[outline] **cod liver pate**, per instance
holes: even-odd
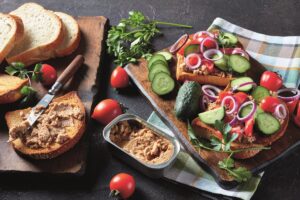
[[[66,103],[62,102],[52,102],[49,106],[45,111],[38,119],[31,129],[27,120],[28,113],[26,114],[23,112],[19,113],[23,120],[20,124],[10,129],[9,132],[10,137],[9,140],[12,141],[19,138],[22,140],[23,144],[30,148],[36,149],[41,148],[46,148],[50,146],[55,143],[62,144],[71,138],[67,135],[67,130],[72,128],[75,124],[76,120],[80,121],[84,119],[84,114],[82,113],[80,108],[76,105]]]
[[[167,161],[172,157],[174,150],[174,146],[170,141],[163,137],[158,135],[154,132],[148,128],[136,121],[130,120],[132,121],[121,121],[119,122],[111,128],[110,136],[110,140],[130,154],[142,162],[149,164],[159,164],[163,163]]]

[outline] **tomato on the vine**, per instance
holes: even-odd
[[[272,91],[276,91],[282,87],[283,81],[281,77],[277,73],[270,71],[265,71],[262,75],[260,81],[260,85]]]
[[[121,197],[122,199],[126,199],[133,195],[133,192],[134,194],[136,184],[134,179],[131,175],[124,173],[119,173],[112,178],[110,182],[110,196],[115,197]]]

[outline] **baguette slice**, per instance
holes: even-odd
[[[21,19],[15,16],[0,13],[0,63],[2,62],[5,57],[9,54],[9,52],[13,49],[14,45],[21,41],[23,39],[24,29]]]
[[[79,45],[81,36],[79,26],[76,20],[71,16],[67,14],[60,12],[55,12],[55,13],[62,21],[64,28],[64,39],[63,41],[58,48],[56,48],[54,55],[54,56],[61,57],[66,56],[72,53],[76,50]]]
[[[54,99],[52,102],[61,102],[69,104],[73,104],[77,105],[80,109],[83,116],[82,121],[76,120],[73,126],[67,128],[67,135],[71,138],[62,144],[57,143],[53,143],[47,148],[40,148],[36,149],[30,148],[23,144],[20,138],[19,138],[11,142],[14,149],[20,153],[35,159],[50,159],[58,156],[71,149],[79,141],[83,134],[86,126],[85,121],[85,109],[83,104],[80,99],[77,95],[77,93],[73,91],[68,93],[63,96]],[[5,114],[5,119],[8,126],[9,130],[19,124],[23,121],[21,115],[20,117],[20,112],[23,112],[25,115],[31,111],[31,107],[26,109],[13,111]]]
[[[0,104],[12,103],[17,101],[18,100],[22,97],[22,94],[20,92],[21,88],[26,85],[28,84],[28,79],[21,79],[17,77],[8,75],[6,74],[0,74]]]
[[[17,62],[23,62],[27,66],[31,64],[51,58],[52,52],[62,43],[64,35],[63,34],[63,26],[60,18],[56,16],[53,12],[46,10],[41,6],[35,3],[26,3],[21,6],[17,9],[9,13],[22,19],[24,26],[24,39],[15,46],[6,58],[8,63]]]

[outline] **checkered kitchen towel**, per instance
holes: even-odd
[[[300,43],[300,37],[294,36],[282,37],[265,35],[248,30],[233,24],[221,18],[216,18],[209,29],[214,28],[218,28],[227,32],[231,32],[236,34],[246,50],[250,55],[268,69],[279,72],[284,79],[284,83],[286,87],[298,87],[300,80],[299,76],[300,72],[300,47],[298,47]],[[225,190],[219,187],[212,177],[200,167],[197,164],[187,153],[180,153],[176,162],[172,168],[168,172],[165,176],[168,179],[185,184],[198,189],[209,192],[238,198],[248,200],[251,198],[256,190],[261,178],[262,174],[254,178],[235,189],[231,190]],[[173,134],[157,116],[155,113],[152,113],[148,120],[148,121],[171,135]]]

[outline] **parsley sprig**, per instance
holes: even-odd
[[[251,176],[251,172],[244,167],[240,167],[236,168],[232,156],[236,153],[244,151],[253,150],[264,150],[271,149],[268,147],[254,147],[241,149],[237,149],[231,150],[231,144],[238,136],[236,133],[232,134],[230,133],[231,129],[230,125],[223,122],[217,120],[214,125],[217,130],[221,132],[223,139],[221,140],[216,137],[211,137],[209,142],[200,140],[197,138],[189,122],[188,125],[188,135],[191,142],[195,148],[200,148],[212,151],[224,153],[228,153],[230,155],[218,163],[219,168],[226,170],[236,181],[240,182],[247,181]]]
[[[108,37],[106,42],[108,49],[108,53],[116,57],[115,63],[122,66],[128,63],[133,63],[137,62],[137,59],[141,57],[148,58],[151,56],[152,49],[151,42],[153,38],[161,33],[157,26],[158,25],[163,25],[180,27],[187,28],[192,28],[192,26],[174,23],[164,22],[155,20],[151,20],[142,13],[138,11],[129,11],[129,17],[121,19],[119,24],[116,26],[112,26],[108,33]]]

